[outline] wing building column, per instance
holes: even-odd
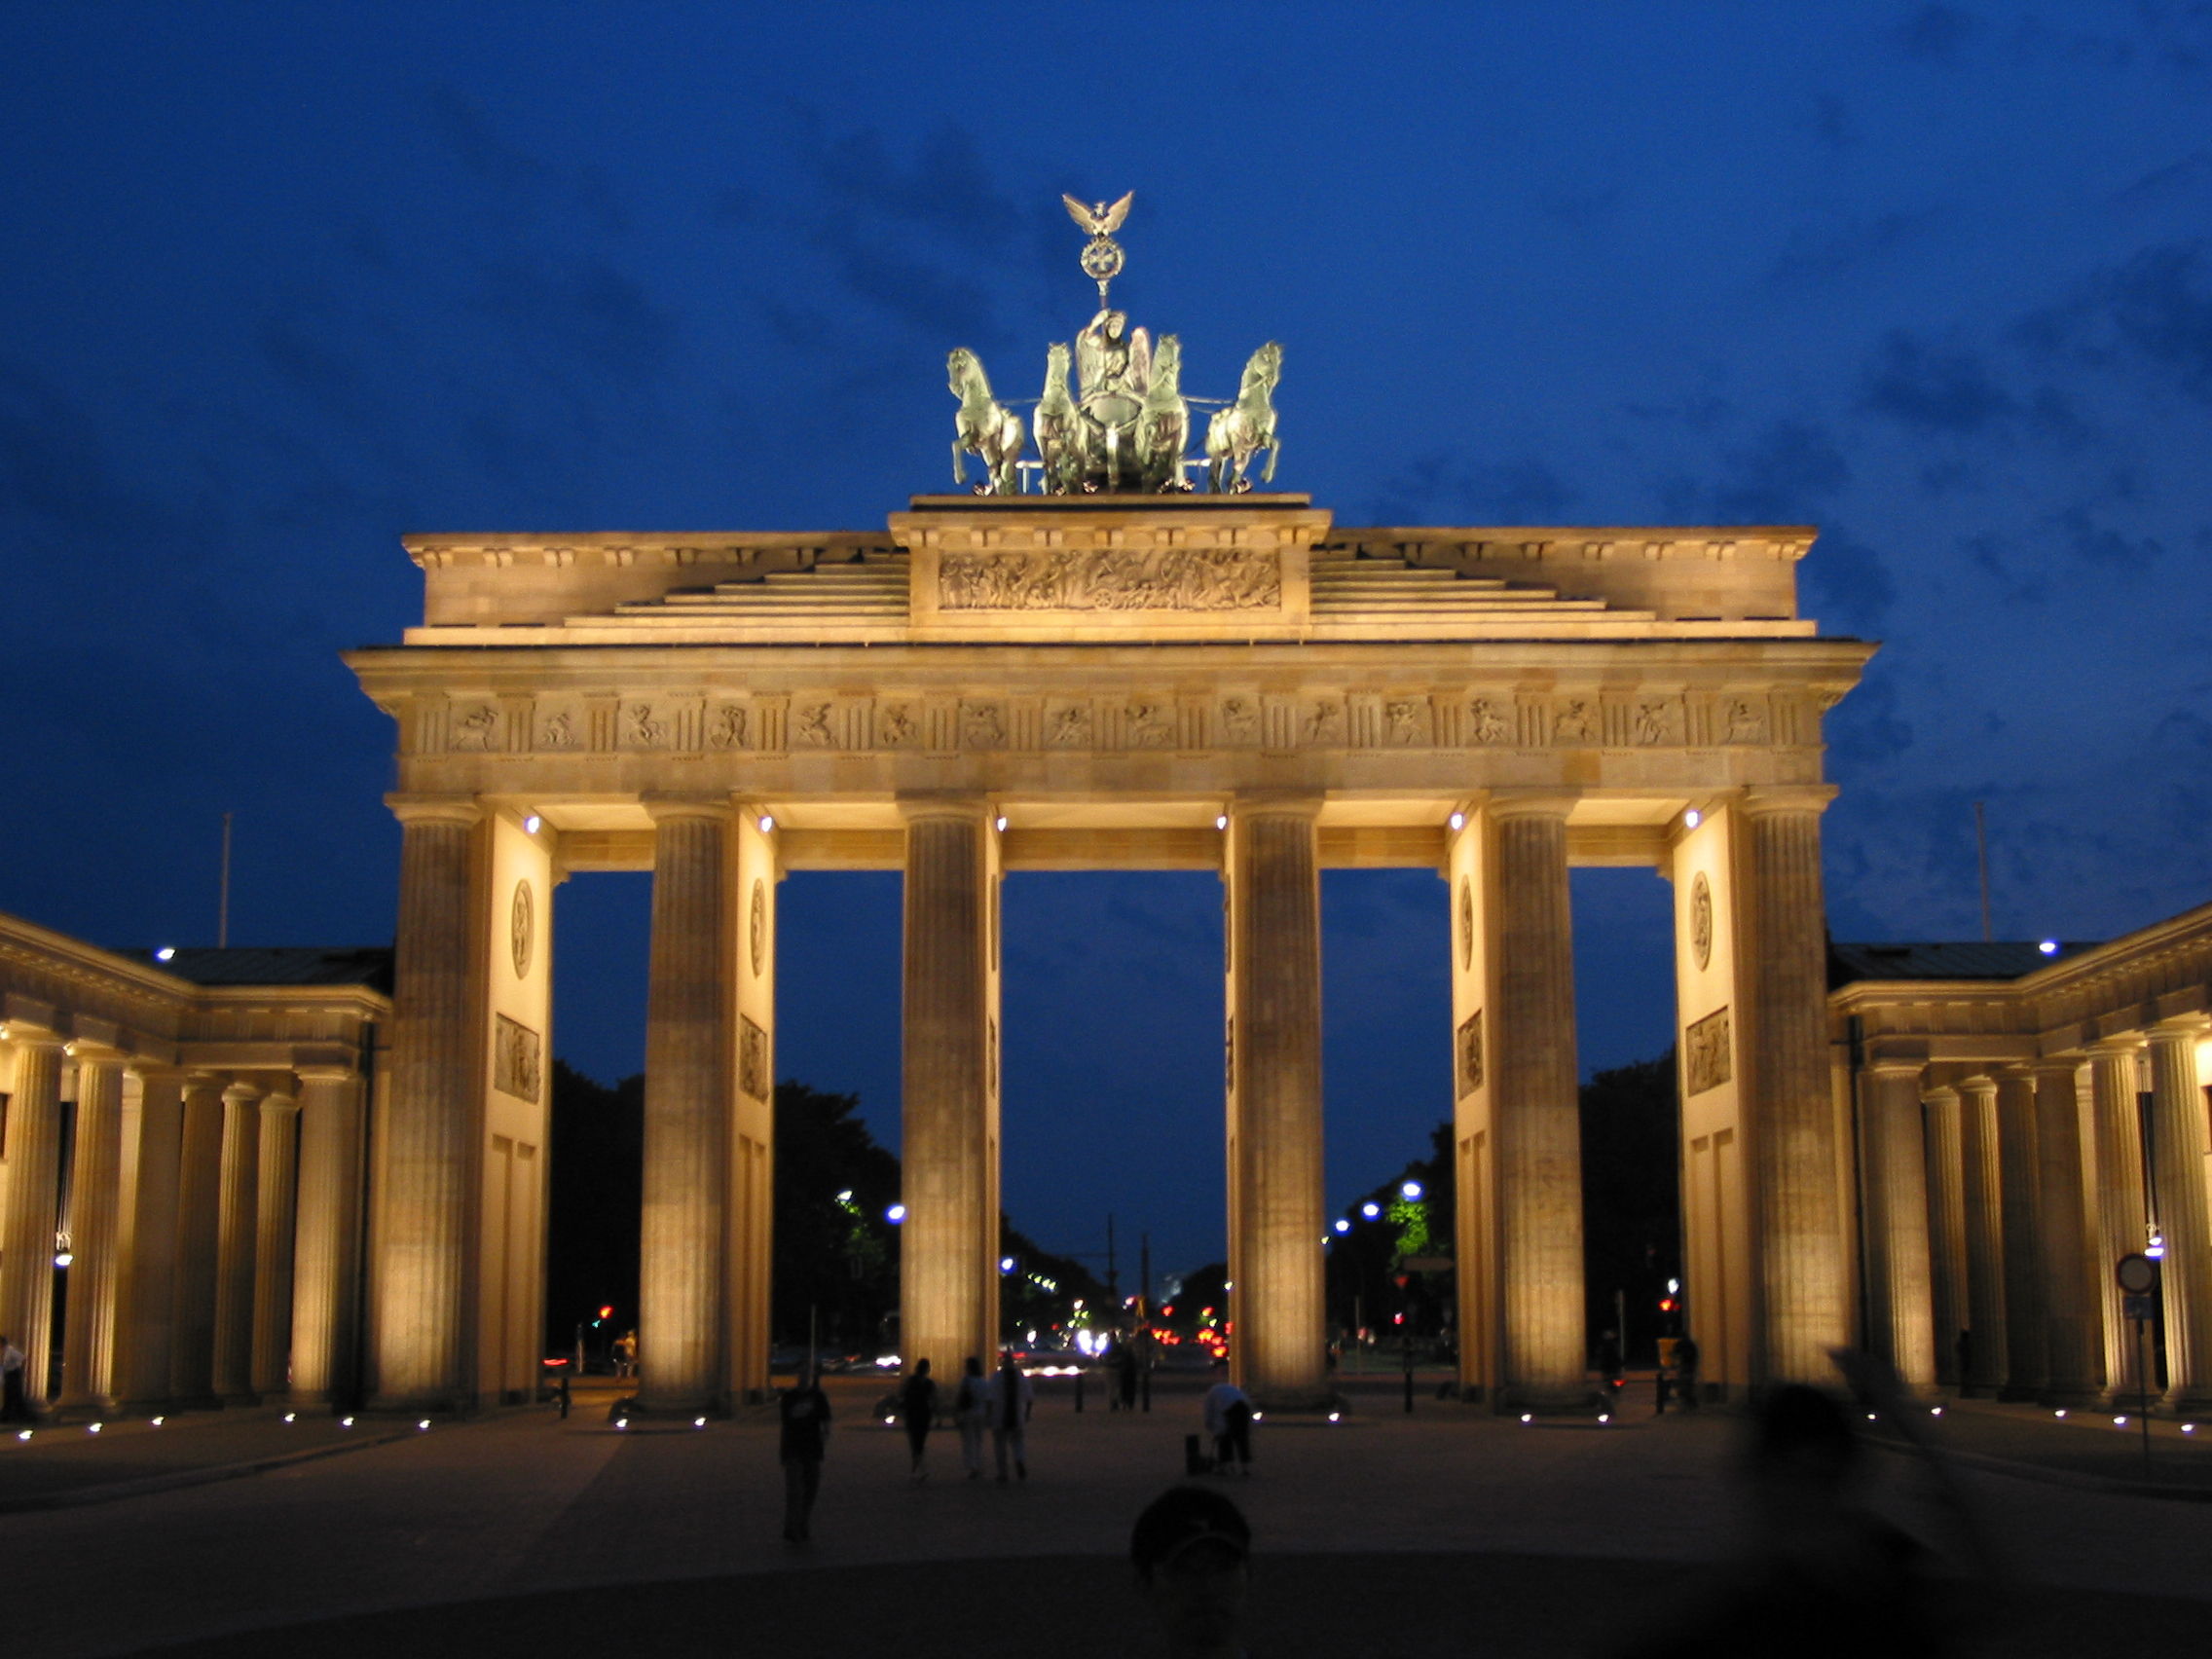
[[[2207,1206],[2207,1105],[2196,1055],[2208,1022],[2198,1014],[2154,1025],[2148,1034],[2152,1066],[2157,1191],[2156,1217],[2167,1246],[2161,1263],[2169,1404],[2187,1416],[2212,1411],[2212,1215]]]
[[[1863,1140],[1867,1322],[1872,1341],[1910,1390],[1928,1390],[1936,1383],[1935,1321],[1932,1296],[1927,1161],[1920,1088],[1923,1066],[1919,1060],[1875,1060],[1862,1072]]]
[[[978,795],[902,797],[899,806],[904,820],[903,1093],[902,1355],[909,1363],[926,1356],[939,1377],[956,1380],[967,1357],[988,1359],[998,1335],[997,1024],[996,983],[997,868],[991,807]]]
[[[2020,1065],[2004,1069],[1997,1079],[1997,1109],[2004,1241],[2003,1290],[2006,1311],[2007,1354],[2003,1397],[2009,1400],[2038,1400],[2046,1386],[2048,1363],[2038,1151],[2036,1088],[2032,1071]]]
[[[9,1028],[15,1062],[7,1153],[6,1211],[0,1222],[0,1328],[25,1355],[24,1399],[35,1410],[45,1405],[48,1388],[61,1142],[59,1089],[63,1043],[56,1033],[11,1018]]]
[[[1968,1320],[1962,1106],[1959,1090],[1947,1084],[1929,1088],[1923,1095],[1927,1144],[1933,1303],[1936,1350],[1936,1371],[1938,1382],[1946,1387],[1964,1388],[1959,1337]]]
[[[296,1232],[299,1098],[294,1095],[276,1090],[262,1100],[260,1109],[254,1288],[251,1344],[251,1388],[260,1399],[276,1399],[289,1391]]]
[[[169,1395],[178,1405],[210,1405],[218,1402],[213,1389],[223,1128],[222,1080],[195,1073],[185,1081],[182,1100],[175,1257],[172,1284],[174,1305]]]
[[[350,1063],[310,1064],[299,1066],[299,1156],[290,1344],[290,1397],[303,1404],[330,1403],[351,1391],[355,1382],[361,1185],[361,1077]]]
[[[2042,1399],[2052,1406],[2090,1405],[2101,1396],[2104,1353],[2101,1336],[2101,1311],[2085,1199],[2081,1107],[2081,1063],[2074,1057],[2039,1060],[2032,1067],[2036,1120],[2040,1249],[2046,1342],[2046,1378]]]
[[[171,1398],[171,1359],[175,1323],[175,1265],[178,1236],[183,1075],[164,1067],[136,1068],[137,1109],[125,1117],[126,1190],[112,1390],[119,1409],[156,1408]]]
[[[1242,1385],[1263,1404],[1312,1405],[1327,1395],[1323,1267],[1324,1196],[1322,1155],[1320,922],[1316,796],[1236,799],[1230,813],[1228,966],[1231,1055],[1229,1158],[1233,1353]]]
[[[260,1131],[258,1103],[263,1091],[249,1084],[234,1083],[223,1090],[217,1256],[214,1308],[213,1392],[228,1405],[253,1403],[252,1371],[258,1223]]]
[[[2143,1386],[2134,1332],[2124,1313],[2115,1270],[2122,1256],[2143,1251],[2148,1236],[2138,1093],[2140,1036],[2122,1034],[2089,1046],[2095,1181],[2092,1259],[2100,1291],[2105,1353],[2106,1397],[2115,1401],[2136,1396]]]
[[[1965,1224],[1968,1349],[1963,1367],[1962,1391],[1984,1398],[2001,1392],[2006,1384],[2009,1359],[2005,1293],[2006,1239],[2003,1213],[1997,1082],[1986,1076],[1975,1076],[1959,1086],[1963,1180],[1962,1206]]]
[[[690,1412],[720,1406],[726,1393],[723,1309],[728,1161],[730,1024],[734,1009],[727,890],[731,808],[727,800],[648,799],[655,838],[645,1114],[644,1210],[640,1298],[641,1406],[652,1411]]]
[[[66,1407],[103,1403],[111,1391],[120,1231],[124,1060],[122,1053],[81,1040],[74,1045],[78,1088],[68,1221],[72,1260],[66,1283],[64,1357],[60,1405]]]

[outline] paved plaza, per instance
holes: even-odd
[[[937,1436],[926,1485],[905,1480],[903,1437],[870,1415],[880,1382],[831,1379],[838,1419],[811,1547],[783,1544],[773,1425],[767,1419],[613,1430],[597,1395],[563,1422],[543,1409],[433,1427],[282,1419],[271,1410],[48,1432],[0,1448],[8,1641],[49,1659],[177,1645],[213,1654],[540,1651],[549,1643],[639,1652],[838,1650],[1096,1655],[1147,1650],[1123,1560],[1130,1518],[1180,1472],[1198,1400],[1189,1386],[1161,1389],[1150,1415],[1108,1414],[1094,1388],[1078,1416],[1071,1383],[1046,1382],[1030,1436],[1030,1479],[1005,1487],[960,1480],[956,1436]],[[1360,1385],[1344,1423],[1264,1421],[1254,1477],[1227,1484],[1256,1528],[1260,1652],[1368,1655],[1572,1653],[1655,1616],[1737,1541],[1733,1419],[1717,1411],[1651,1419],[1644,1392],[1611,1424],[1502,1420],[1421,1398],[1411,1418],[1382,1379]],[[2138,1639],[2198,1643],[2212,1614],[2212,1503],[2120,1491],[2141,1469],[2136,1442],[2110,1424],[1976,1405],[1949,1409],[1939,1432],[1968,1458],[1958,1472],[2009,1581],[1984,1606],[1994,1651],[2079,1654],[2123,1651]],[[2155,1471],[2194,1497],[2212,1496],[2212,1453],[2160,1424]],[[1914,1514],[1905,1458],[1877,1458],[1885,1500]]]

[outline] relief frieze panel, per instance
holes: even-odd
[[[1683,1051],[1687,1093],[1692,1096],[1732,1081],[1732,1047],[1730,1010],[1725,1006],[1690,1024],[1685,1030]]]
[[[1279,608],[1283,600],[1279,554],[1240,548],[1173,547],[1149,549],[1058,547],[1004,552],[945,552],[940,570],[938,603],[943,610],[1209,611]]]
[[[1249,747],[1260,741],[1261,706],[1257,698],[1247,695],[1231,695],[1222,699],[1214,712],[1213,728],[1217,743],[1227,747]]]
[[[495,1015],[494,1088],[535,1105],[539,1102],[542,1083],[541,1041],[539,1033],[502,1014]]]
[[[1086,750],[1094,746],[1095,720],[1092,706],[1088,700],[1048,699],[1043,710],[1043,741],[1045,748]]]

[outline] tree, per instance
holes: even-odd
[[[1656,1338],[1673,1333],[1658,1308],[1668,1279],[1681,1277],[1678,1108],[1675,1052],[1672,1049],[1655,1058],[1598,1073],[1580,1090],[1587,1310],[1590,1334],[1615,1327],[1614,1291],[1625,1292],[1629,1328],[1621,1333],[1625,1356],[1656,1358]]]
[[[637,1323],[641,1242],[640,1216],[644,1153],[643,1076],[632,1077],[609,1088],[556,1058],[550,1099],[549,1228],[545,1316],[548,1352],[569,1352],[580,1325],[597,1356],[619,1334]],[[601,1307],[613,1307],[615,1314],[595,1329]]]
[[[796,1343],[808,1339],[811,1315],[824,1347],[874,1356],[892,1340],[884,1322],[898,1300],[898,1231],[886,1214],[900,1199],[901,1172],[898,1158],[877,1144],[859,1116],[859,1096],[825,1092],[788,1079],[775,1087],[771,1320],[779,1340]]]

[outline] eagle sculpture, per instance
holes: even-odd
[[[1092,237],[1107,237],[1120,228],[1126,216],[1133,198],[1133,190],[1110,205],[1103,203],[1089,205],[1063,192],[1063,200],[1075,223]]]

